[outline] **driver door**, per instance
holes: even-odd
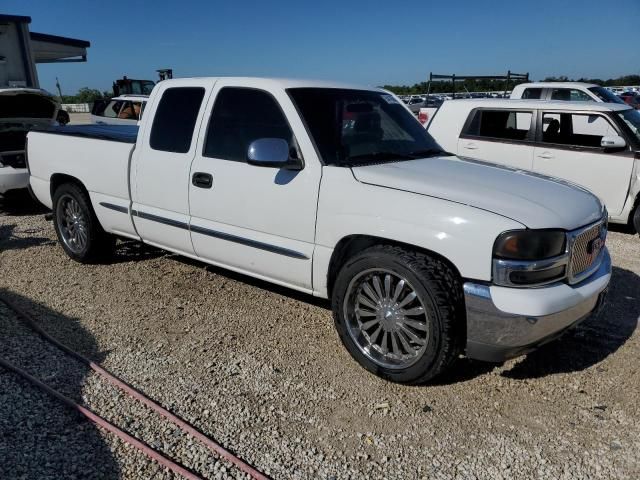
[[[249,78],[244,86],[234,79],[233,86],[222,79],[217,82],[206,112],[203,132],[191,167],[189,193],[191,238],[196,255],[206,261],[302,290],[311,290],[311,266],[314,247],[316,211],[321,172],[321,167],[311,143],[295,109],[284,90],[267,91],[255,88]],[[282,138],[288,142],[292,150],[304,163],[302,170],[289,170],[249,165],[246,161],[249,144],[258,138]]]

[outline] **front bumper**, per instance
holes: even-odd
[[[14,168],[9,166],[0,167],[0,194],[4,194],[8,191],[13,190],[27,188],[29,185],[29,174],[27,168]]]
[[[463,285],[465,298],[467,319],[467,336],[466,355],[470,358],[487,361],[498,362],[527,353],[561,335],[565,331],[581,322],[602,305],[611,274],[611,261],[609,253],[606,249],[599,269],[586,279],[576,285],[556,284],[541,288],[521,289],[467,282]]]

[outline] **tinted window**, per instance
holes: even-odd
[[[362,90],[323,88],[294,88],[287,90],[306,123],[324,162],[330,165],[349,166],[374,162],[393,162],[446,154],[416,119],[394,96],[381,92]]]
[[[602,136],[614,135],[618,134],[609,122],[601,115],[576,114],[567,113],[543,113],[543,142],[582,147],[600,148]]]
[[[250,143],[261,138],[280,138],[285,140],[294,147],[292,132],[283,113],[276,101],[269,93],[255,89],[226,87],[218,93],[212,113],[207,134],[203,156],[243,162],[247,160],[247,153]]]
[[[624,101],[622,100],[611,91],[605,88],[601,87],[592,87],[588,89],[593,93],[605,103],[624,103]]]
[[[587,94],[579,90],[573,89],[568,89],[565,88],[561,89],[556,89],[552,90],[551,100],[570,101],[595,101]]]
[[[151,149],[179,153],[185,153],[189,151],[198,113],[204,96],[204,88],[198,87],[181,87],[177,88],[169,88],[164,92],[154,116],[150,140]]]
[[[513,140],[525,140],[530,129],[533,117],[532,112],[520,112],[501,110],[477,110],[474,114],[472,121],[469,124],[464,132],[466,135],[498,139]]]
[[[528,88],[526,89],[525,89],[522,95],[522,99],[540,99],[542,95],[542,88]]]

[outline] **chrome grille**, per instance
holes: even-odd
[[[573,240],[571,252],[570,275],[570,279],[574,279],[591,268],[599,258],[604,246],[606,235],[606,228],[603,221],[577,234]]]

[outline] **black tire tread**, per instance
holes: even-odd
[[[88,264],[102,263],[110,258],[113,254],[115,246],[115,237],[105,232],[99,222],[92,205],[90,198],[84,189],[74,183],[64,183],[56,188],[53,197],[53,207],[54,223],[59,242],[69,257],[81,263]],[[64,193],[68,193],[76,197],[82,208],[86,210],[88,214],[87,223],[87,228],[89,236],[89,247],[85,254],[79,255],[70,252],[64,247],[64,243],[59,232],[58,233],[56,214],[57,208],[57,199]]]
[[[434,256],[414,251],[395,245],[382,244],[369,247],[346,261],[343,267],[362,257],[376,255],[381,253],[397,257],[422,280],[427,290],[431,295],[437,310],[441,327],[441,348],[438,357],[431,368],[418,377],[403,383],[414,384],[422,384],[428,382],[448,368],[457,359],[464,349],[464,340],[466,336],[466,328],[464,302],[461,281],[458,274],[444,261]],[[334,295],[333,302],[334,320],[338,322],[338,313],[340,306],[335,304],[338,295]],[[390,380],[398,381],[380,371],[373,372]]]

